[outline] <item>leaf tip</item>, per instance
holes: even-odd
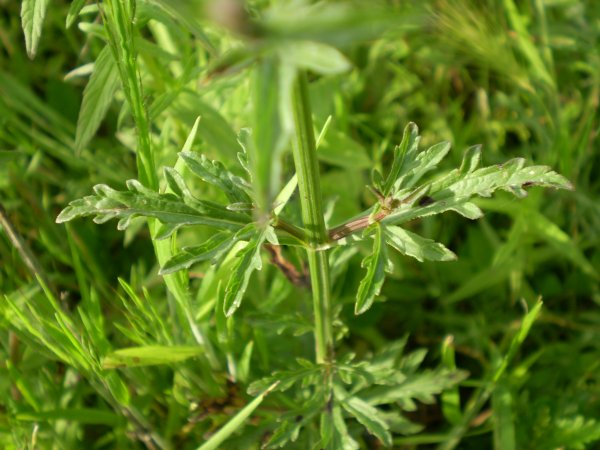
[[[66,208],[62,210],[56,218],[55,223],[59,224],[64,223],[72,219],[71,212],[71,208],[72,207],[68,206]]]

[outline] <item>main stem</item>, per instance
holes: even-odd
[[[316,363],[326,363],[331,362],[333,355],[333,344],[330,279],[328,258],[325,250],[317,250],[320,246],[328,241],[328,236],[324,219],[316,148],[308,90],[308,83],[305,71],[300,71],[294,84],[292,96],[295,127],[295,139],[293,145],[293,154],[297,174],[303,221],[309,246],[307,250],[312,289],[315,329]]]

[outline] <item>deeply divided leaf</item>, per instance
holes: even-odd
[[[246,191],[249,187],[247,183],[241,178],[228,171],[220,162],[209,160],[206,156],[191,152],[181,152],[180,155],[192,172],[206,182],[215,186],[222,190],[227,196],[230,201],[236,203],[251,203],[251,200]]]
[[[155,218],[165,224],[182,226],[187,225],[206,225],[221,229],[238,230],[251,220],[249,216],[228,210],[224,207],[213,202],[203,201],[187,196],[183,198],[171,193],[160,194],[145,187],[135,180],[128,180],[127,185],[128,191],[117,191],[105,185],[98,185],[94,187],[95,194],[72,202],[59,215],[56,219],[57,223],[66,222],[78,217],[93,216],[96,223],[103,223],[114,218],[120,218],[118,228],[125,229],[133,218],[141,216]]]
[[[334,393],[339,398],[343,408],[349,413],[373,435],[381,441],[385,447],[390,447],[392,444],[392,440],[388,425],[382,417],[380,413],[377,409],[358,397],[352,396],[339,387],[336,387]]]
[[[387,224],[401,224],[417,218],[438,214],[451,210],[471,219],[475,219],[483,215],[478,207],[469,201],[474,196],[488,197],[498,190],[503,190],[519,197],[527,196],[526,188],[537,186],[567,189],[572,189],[571,183],[565,178],[552,170],[547,166],[526,166],[524,158],[515,158],[501,165],[494,165],[477,169],[480,159],[480,146],[474,146],[467,150],[460,168],[453,171],[420,187],[408,188],[399,184],[396,198],[399,204],[393,211],[381,221]],[[406,201],[409,199],[414,200],[415,193],[419,192],[423,187],[427,187],[427,195],[421,195],[416,201]]]

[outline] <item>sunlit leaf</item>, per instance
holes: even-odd
[[[160,194],[142,186],[137,180],[128,180],[127,185],[128,191],[117,191],[105,185],[98,185],[94,187],[95,194],[72,202],[59,215],[56,220],[59,224],[79,217],[94,216],[95,223],[104,223],[113,218],[119,218],[119,230],[127,227],[132,219],[140,216],[157,218],[161,223],[176,225],[206,225],[221,229],[236,230],[244,226],[249,220],[248,216],[233,212],[215,203],[189,198],[182,199],[171,193]]]
[[[70,5],[66,20],[66,27],[69,28],[73,25],[82,8],[85,6],[86,0],[73,0]]]
[[[239,430],[247,419],[262,402],[267,395],[277,386],[278,382],[275,382],[265,390],[247,405],[243,408],[233,417],[217,432],[213,435],[202,445],[197,450],[217,450],[223,442],[238,430]]]
[[[282,59],[286,63],[321,74],[335,74],[342,73],[350,69],[351,65],[347,59],[340,51],[333,47],[322,43],[307,41],[295,41],[288,45],[284,45],[279,49]]]
[[[456,255],[443,245],[430,239],[424,238],[416,234],[396,226],[385,226],[385,241],[399,252],[408,256],[411,256],[422,262],[425,260],[438,261],[450,261],[456,259]]]
[[[102,360],[102,366],[106,369],[145,366],[176,363],[199,355],[203,353],[203,348],[198,346],[161,346],[158,345],[154,346],[132,347],[117,350],[105,356]]]
[[[428,190],[427,197],[422,197],[416,204],[403,202],[381,221],[387,224],[401,224],[416,218],[429,216],[452,210],[470,218],[477,218],[481,216],[481,210],[468,201],[475,196],[488,197],[498,190],[503,190],[519,197],[527,196],[526,189],[537,186],[566,189],[572,189],[572,185],[567,179],[553,171],[547,166],[526,166],[524,159],[518,158],[513,159],[504,164],[475,169],[479,161],[479,147],[472,147],[465,155],[461,168],[452,171],[443,177],[428,184]],[[404,192],[407,197],[411,196],[410,192]],[[415,192],[420,189],[416,187]]]
[[[32,59],[35,57],[42,31],[43,24],[49,2],[49,0],[22,0],[21,9],[21,15],[22,27],[25,37],[26,48],[28,56]]]
[[[231,173],[219,162],[209,160],[206,156],[191,152],[181,152],[180,155],[183,159],[191,171],[205,181],[221,189],[227,196],[231,202],[246,203],[251,203],[251,200],[246,191],[250,189],[249,185],[241,178]]]

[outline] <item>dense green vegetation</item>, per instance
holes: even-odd
[[[597,144],[600,85],[600,3],[592,0],[283,1],[55,0],[0,0],[0,444],[1,448],[297,449],[591,449],[600,442],[599,185]]]

